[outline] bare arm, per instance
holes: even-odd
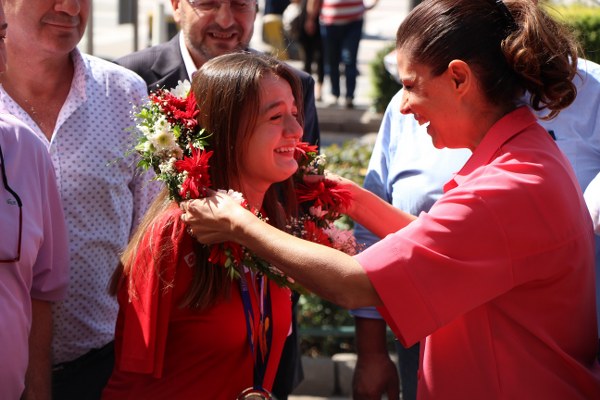
[[[306,16],[304,30],[310,35],[314,35],[319,28],[316,23],[316,19],[320,12],[321,4],[321,0],[308,0],[306,6],[307,18]]]
[[[314,19],[320,12],[322,1],[323,0],[308,0],[306,6],[308,19]]]
[[[44,301],[32,299],[32,325],[29,340],[29,364],[26,376],[25,386],[25,390],[22,397],[23,400],[49,400],[51,396],[51,353],[50,349],[52,336],[52,322],[51,303]]]
[[[186,212],[181,216],[190,226],[195,236],[200,242],[209,244],[232,240],[248,248],[260,257],[272,263],[305,287],[318,295],[346,308],[354,308],[371,305],[381,305],[381,301],[360,264],[352,257],[334,249],[299,239],[275,228],[257,218],[251,213],[240,206],[233,200],[222,194],[216,194],[209,198],[182,203],[182,209]]]
[[[416,217],[395,207],[371,192],[361,187],[349,180],[333,174],[328,174],[327,179],[334,181],[352,193],[352,205],[344,212],[354,220],[380,238],[382,238],[403,228],[411,222],[416,219]]]

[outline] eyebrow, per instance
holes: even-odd
[[[268,105],[263,111],[263,112],[267,112],[273,109],[278,107],[284,101],[279,100],[274,102],[273,102],[269,104]]]
[[[265,113],[273,109],[278,107],[282,104],[286,104],[285,103],[283,100],[279,100],[269,104],[267,107],[262,110],[262,112],[266,112]],[[293,106],[296,106],[296,101],[294,100]]]

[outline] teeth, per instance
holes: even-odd
[[[285,148],[281,148],[275,149],[275,152],[280,153],[288,152],[292,152],[295,151],[295,147],[283,147]]]
[[[211,33],[214,37],[222,39],[228,39],[234,36],[233,35],[232,33],[223,33],[213,32]]]
[[[429,124],[430,126],[430,121],[428,121],[422,124],[425,128],[428,128]]]

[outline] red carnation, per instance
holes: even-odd
[[[174,118],[180,122],[184,126],[190,130],[194,130],[198,123],[196,119],[196,116],[199,112],[196,105],[196,100],[193,92],[190,92],[186,99],[186,100],[182,107],[177,107],[173,112]]]
[[[302,238],[309,241],[330,247],[332,247],[332,244],[330,240],[328,235],[322,229],[318,227],[314,221],[310,220],[305,220],[303,226]]]
[[[181,160],[176,161],[174,164],[175,169],[180,173],[186,171],[189,173],[183,183],[179,195],[185,199],[192,199],[204,197],[206,196],[206,188],[211,186],[210,176],[208,172],[209,168],[208,162],[214,151],[207,152],[193,148],[191,157],[185,157]]]
[[[215,244],[211,246],[210,253],[208,260],[213,264],[225,267],[228,259],[231,258],[231,261],[236,265],[241,265],[243,257],[243,250],[242,246],[236,243],[232,242],[223,242],[225,243]]]
[[[315,153],[315,155],[318,151],[318,146],[314,145],[310,145],[309,143],[305,142],[299,142],[296,146],[295,154],[294,155],[296,160],[301,160],[299,159],[304,158],[308,159],[307,154],[308,153]]]
[[[193,92],[190,92],[186,98],[181,98],[174,95],[169,91],[165,90],[161,90],[155,94],[151,94],[151,98],[154,103],[158,104],[161,109],[164,113],[168,122],[175,125],[179,125],[187,129],[191,130],[195,129],[198,123],[196,117],[199,111],[196,104],[196,100]]]
[[[316,182],[306,183],[299,184],[296,190],[298,201],[302,203],[310,201],[314,202],[315,207],[320,207],[325,210],[334,211],[340,213],[342,212],[350,206],[352,199],[351,193],[346,189],[340,187],[336,182],[328,180],[321,180]]]

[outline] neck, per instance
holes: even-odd
[[[73,63],[70,52],[58,55],[29,55],[29,49],[21,48],[14,48],[7,45],[7,76],[17,80],[22,84],[29,84],[33,87],[37,87],[41,90],[45,87],[55,85],[65,81],[71,82],[73,70]]]
[[[13,50],[8,52],[8,60],[6,72],[0,76],[0,82],[11,98],[25,110],[49,139],[53,132],[58,115],[69,93],[74,73],[74,66],[69,54],[59,58],[45,59],[24,57]]]
[[[264,201],[266,190],[257,190],[254,188],[243,188],[242,192],[249,206],[255,208],[259,211],[261,209]]]
[[[471,147],[472,151],[477,147],[483,138],[492,127],[495,124],[507,114],[514,110],[516,108],[513,106],[511,107],[507,107],[491,110],[487,113],[482,115],[482,117],[478,119],[479,123],[478,130],[481,133],[476,139]]]

